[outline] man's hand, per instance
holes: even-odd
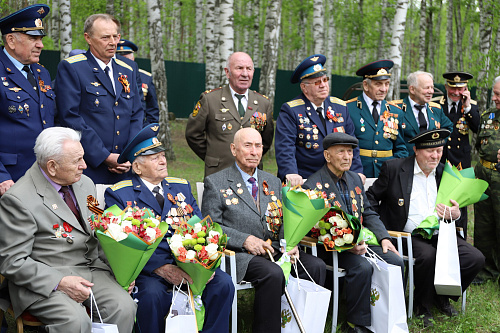
[[[253,255],[265,255],[266,253],[266,249],[267,249],[272,253],[274,253],[274,250],[271,245],[260,239],[252,235],[249,235],[243,244],[243,247],[249,252]]]
[[[287,181],[289,186],[292,187],[298,185],[302,185],[304,182],[303,177],[297,174],[288,174],[286,175],[286,179]]]
[[[363,174],[362,173],[358,173],[358,174],[360,177],[362,181],[362,182],[364,186],[367,177]]]
[[[362,255],[366,253],[367,252],[366,247],[367,249],[367,246],[363,240],[362,242],[354,246],[352,249],[348,250],[349,251],[354,254],[358,255]]]
[[[131,163],[127,161],[127,162],[120,164],[117,161],[119,154],[113,153],[111,153],[106,159],[104,162],[108,167],[108,171],[115,173],[120,174],[128,172],[131,166]]]
[[[388,239],[384,239],[381,241],[381,245],[383,252],[384,253],[388,253],[386,252],[391,251],[393,252],[399,256],[400,256],[399,252],[397,251],[392,242]]]
[[[444,216],[445,220],[455,220],[459,218],[460,218],[461,213],[459,208],[459,204],[454,200],[450,200],[451,204],[452,202],[452,207],[450,207],[446,208],[446,216]],[[437,213],[440,218],[444,218],[443,217],[445,210],[445,207],[448,207],[443,204],[437,204],[436,209]],[[451,212],[451,217],[450,215]]]
[[[14,185],[14,182],[10,179],[5,181],[4,181],[0,183],[0,196],[4,194],[10,187]]]
[[[471,98],[470,91],[466,89],[462,93],[462,100],[464,108],[468,108],[470,105]]]
[[[72,299],[78,303],[82,303],[89,297],[90,293],[90,289],[94,284],[83,278],[78,276],[66,276],[61,279],[57,288],[56,289],[66,294]]]
[[[189,282],[189,283],[193,283],[193,281],[189,275],[179,267],[175,265],[170,264],[166,264],[152,271],[156,274],[160,276],[170,283],[174,285],[178,285],[182,282],[183,278]]]
[[[135,281],[136,280],[132,281],[132,284],[131,282],[128,288],[128,293],[131,294],[135,286]]]
[[[497,153],[497,159],[500,164],[500,148]],[[1,183],[0,185],[1,187]]]
[[[300,255],[299,256],[299,251],[298,246],[295,246],[292,250],[287,253],[290,257],[290,262],[293,264],[299,259]]]

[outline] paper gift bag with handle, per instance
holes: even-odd
[[[165,320],[165,333],[196,333],[198,332],[193,299],[188,284],[188,292],[186,293],[179,288],[182,284],[174,287],[172,301],[170,310]]]
[[[116,324],[109,324],[103,323],[97,304],[95,297],[91,289],[90,292],[90,298],[91,296],[90,305],[90,309],[92,325],[92,329],[91,332],[94,333],[120,333]],[[96,323],[92,322],[93,318],[92,304],[94,304],[99,317],[100,322]]]

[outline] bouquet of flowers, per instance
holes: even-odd
[[[168,224],[159,220],[154,214],[152,210],[145,208],[132,207],[132,203],[128,201],[128,206],[122,210],[116,204],[103,211],[97,207],[98,203],[91,195],[87,199],[87,204],[90,210],[94,213],[90,218],[91,225],[94,230],[112,269],[118,283],[126,290],[131,282],[135,280],[144,267],[151,256],[154,252],[168,230]]]
[[[185,223],[180,224],[175,231],[174,235],[168,240],[170,248],[175,258],[177,265],[190,275],[193,281],[190,287],[193,294],[198,330],[202,330],[204,321],[205,309],[202,302],[201,297],[208,281],[220,264],[220,259],[227,243],[227,235],[223,233],[222,229],[218,223],[213,223],[209,215],[202,220],[195,215]]]

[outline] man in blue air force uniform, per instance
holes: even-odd
[[[85,150],[85,157],[88,167],[85,173],[97,184],[113,184],[129,177],[130,162],[118,163],[117,158],[129,141],[141,130],[144,116],[141,103],[142,92],[138,92],[137,81],[137,72],[129,65],[123,61],[114,57],[117,44],[120,38],[120,23],[112,16],[105,14],[95,14],[86,19],[84,30],[85,38],[90,48],[86,53],[67,58],[59,63],[56,80],[59,97],[57,101],[58,114],[61,124],[82,132],[82,144]]]
[[[122,181],[107,189],[105,193],[106,207],[116,204],[123,209],[130,203],[141,208],[145,207],[151,209],[164,220],[177,223],[188,220],[194,215],[202,217],[200,210],[191,192],[191,186],[187,180],[168,176],[167,163],[165,158],[164,149],[156,136],[159,129],[159,124],[152,124],[145,127],[127,146],[117,161],[121,163],[127,160],[132,163],[132,169],[134,174],[131,179]],[[165,322],[164,317],[169,313],[172,297],[172,286],[180,284],[183,278],[191,282],[191,277],[176,265],[166,237],[171,237],[173,231],[171,227],[136,280],[136,290],[132,296],[138,300],[137,321],[142,332],[165,332]],[[227,274],[217,269],[213,278],[208,284],[203,293],[202,300],[206,308],[205,321],[202,332],[229,332],[229,315],[234,293],[234,287],[230,278]]]
[[[338,98],[329,96],[330,88],[328,83],[329,79],[326,70],[323,66],[326,61],[326,56],[317,53],[307,58],[298,65],[291,78],[292,83],[300,83],[302,94],[282,105],[277,121],[275,141],[276,157],[278,168],[278,177],[283,181],[287,181],[293,186],[301,183],[313,173],[320,169],[325,164],[322,148],[322,141],[327,134],[334,132],[343,132],[354,136],[354,125],[349,115],[345,102]],[[351,170],[361,174],[363,170],[359,156],[359,151],[357,147],[354,151],[354,156]]]
[[[403,118],[403,113],[399,107],[386,101],[385,100],[389,87],[391,74],[387,71],[393,67],[393,61],[389,60],[379,60],[361,67],[356,73],[356,75],[363,77],[363,94],[345,102],[355,127],[355,136],[359,140],[360,156],[363,167],[363,172],[365,176],[371,178],[378,177],[379,172],[383,162],[389,159],[407,157],[408,153],[406,147],[403,137],[400,131],[400,122]]]
[[[0,88],[0,157],[0,196],[6,192],[28,169],[35,161],[35,156],[33,150],[36,138],[43,129],[53,126],[56,111],[55,104],[55,95],[51,87],[51,79],[48,71],[38,63],[40,53],[44,46],[41,40],[45,35],[42,19],[47,15],[50,9],[47,5],[32,5],[0,19],[0,26],[3,43],[3,50],[0,50],[0,77],[2,84]]]

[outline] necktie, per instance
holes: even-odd
[[[426,105],[417,105],[416,103],[415,108],[419,111],[418,116],[419,128],[420,132],[426,131],[428,125],[422,110],[425,106]]]
[[[63,193],[63,199],[64,201],[73,213],[77,219],[81,226],[83,230],[85,230],[85,226],[83,220],[81,219],[81,215],[74,202],[69,191],[69,187],[67,186],[62,186],[59,192]]]
[[[153,190],[152,192],[154,193],[155,197],[161,208],[162,209],[163,209],[164,203],[164,197],[160,192],[160,187],[158,186],[156,186]]]
[[[316,109],[316,110],[323,126],[326,132],[326,125],[325,118],[323,116],[323,108],[321,106]]]
[[[452,107],[450,113],[451,114],[456,113],[456,102],[452,102]]]
[[[252,185],[252,197],[253,197],[255,201],[257,201],[257,197],[258,189],[256,182],[256,179],[254,177],[250,177],[248,180]]]
[[[378,102],[376,101],[375,101],[371,104],[373,105],[372,114],[373,119],[376,126],[378,124],[379,116],[377,109]]]
[[[238,112],[240,116],[240,117],[244,117],[245,113],[245,110],[241,101],[242,99],[245,95],[235,94],[238,100]]]
[[[349,213],[350,214],[352,214],[351,200],[350,199],[349,194],[345,185],[342,179],[339,179],[337,183],[336,184],[339,191]]]
[[[24,71],[27,73],[27,78],[29,82],[32,86],[35,91],[37,90],[37,86],[35,78],[28,65],[24,65],[23,70]]]

